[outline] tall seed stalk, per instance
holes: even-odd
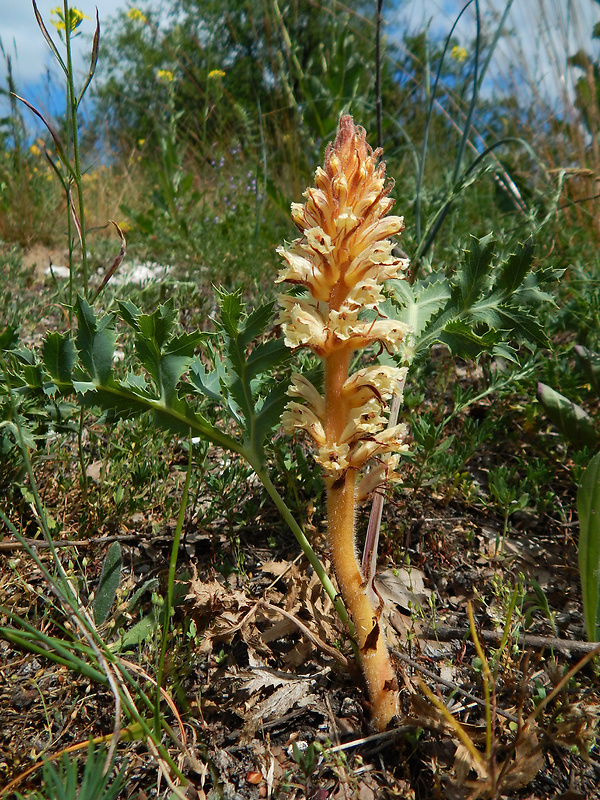
[[[395,353],[410,332],[405,324],[387,318],[381,309],[381,283],[400,276],[409,263],[393,255],[394,242],[389,237],[402,232],[404,219],[388,214],[394,202],[388,196],[393,185],[385,179],[385,165],[367,143],[365,130],[356,126],[351,116],[342,116],[335,142],[326,149],[324,168],[317,168],[314,188],[306,189],[306,204],[292,203],[292,217],[301,234],[289,247],[278,249],[286,264],[277,281],[296,284],[308,290],[303,294],[280,296],[280,318],[286,343],[290,348],[308,347],[324,361],[325,379],[324,396],[303,375],[294,375],[289,393],[292,397],[281,420],[287,433],[303,429],[317,445],[316,460],[322,466],[326,483],[329,548],[341,594],[352,618],[363,671],[372,708],[372,721],[377,730],[384,730],[398,711],[398,686],[380,621],[381,609],[373,604],[375,593],[357,558],[355,536],[356,505],[384,483],[397,478],[398,451],[406,448],[406,425],[387,426],[382,412],[388,400],[406,376],[406,368],[373,365],[349,374],[353,353],[375,343]]]

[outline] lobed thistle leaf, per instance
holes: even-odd
[[[73,341],[68,333],[62,334],[56,332],[52,332],[47,336],[42,349],[42,356],[44,365],[53,379],[59,383],[69,383],[70,381],[77,354]]]
[[[92,378],[102,383],[106,383],[110,378],[112,372],[113,358],[116,339],[116,334],[114,328],[114,315],[108,313],[98,320],[93,309],[82,296],[78,296],[75,306],[76,315],[78,320],[78,333],[75,341],[81,362]]]

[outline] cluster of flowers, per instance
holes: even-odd
[[[384,297],[380,287],[385,280],[400,277],[409,261],[395,257],[391,237],[402,232],[404,218],[387,214],[394,202],[388,196],[392,186],[385,178],[385,165],[367,143],[364,129],[356,127],[350,115],[341,119],[337,139],[326,151],[324,168],[317,168],[314,187],[305,191],[306,203],[292,205],[292,218],[302,235],[288,247],[278,249],[286,264],[277,281],[300,285],[308,291],[302,295],[281,295],[279,321],[289,348],[306,347],[325,360],[326,389],[324,398],[303,375],[295,375],[289,393],[292,397],[281,420],[287,433],[303,429],[317,445],[316,461],[322,466],[328,487],[335,485],[350,469],[356,473],[371,462],[371,468],[357,486],[357,500],[365,499],[378,484],[398,477],[394,471],[399,458],[398,451],[407,449],[405,424],[388,427],[382,410],[404,377],[407,369],[379,365],[366,367],[348,376],[349,354],[377,342],[393,354],[411,331],[403,323],[387,318],[380,307]],[[337,385],[333,373],[344,363]]]

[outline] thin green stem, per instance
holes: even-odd
[[[67,78],[67,99],[69,107],[69,114],[67,119],[68,127],[70,122],[74,162],[73,179],[77,188],[78,200],[78,213],[79,217],[78,232],[80,240],[82,253],[82,275],[84,296],[88,297],[88,262],[85,227],[85,216],[78,129],[78,116],[77,112],[78,100],[75,90],[72,57],[69,4],[68,0],[64,0],[65,35]],[[70,217],[70,207],[68,211]]]
[[[30,636],[22,635],[15,631],[14,641],[57,662],[76,670],[93,680],[98,680],[104,684],[110,683],[109,675],[102,670],[98,653],[119,672],[122,679],[128,683],[148,708],[152,708],[151,701],[125,668],[118,657],[106,644],[82,607],[80,599],[71,584],[58,556],[47,522],[45,509],[39,494],[27,445],[25,441],[17,407],[13,405],[13,415],[17,430],[17,440],[23,456],[38,521],[50,550],[52,560],[60,578],[54,578],[47,569],[35,550],[19,533],[0,508],[0,517],[23,546],[55,593],[63,608],[63,612],[77,621],[90,646],[74,642],[74,649],[84,653],[98,664],[99,670],[77,658],[65,642],[64,646],[53,637],[47,637],[35,628],[9,611],[8,615],[19,623]],[[151,739],[159,754],[179,780],[186,780],[161,741],[160,728],[157,735],[140,713],[123,684],[118,689],[120,700],[131,718],[139,724],[145,736]],[[4,379],[9,391],[13,392],[5,359],[0,354],[0,368],[4,373]],[[1,628],[2,635],[10,639],[10,632]],[[163,719],[160,726],[168,731],[168,724]],[[39,647],[31,638],[43,643],[47,647]]]
[[[352,646],[356,660],[360,661],[360,656],[354,636],[355,631],[343,601],[305,535],[271,480],[263,465],[252,458],[247,458],[273,501],[296,538],[307,559],[315,571],[326,593],[331,600],[342,623],[348,628]]]
[[[489,764],[492,750],[492,739],[493,735],[492,722],[492,707],[490,693],[490,683],[492,679],[492,675],[487,658],[483,649],[477,633],[473,613],[472,604],[469,602],[467,607],[471,634],[475,647],[477,653],[482,664],[482,676],[485,704],[486,728],[486,754]]]
[[[81,480],[82,496],[84,501],[87,501],[88,495],[88,482],[85,458],[83,447],[84,414],[84,406],[82,405],[79,416],[78,439],[77,438],[78,446],[78,455],[81,473]]]
[[[169,635],[173,604],[173,591],[179,548],[187,506],[192,467],[193,446],[191,440],[189,444],[188,464],[174,536],[170,557],[167,586],[167,595],[165,601],[161,648],[159,659],[156,682],[156,698],[154,712],[154,729],[156,740],[160,739],[161,724],[160,709],[161,692],[164,667]]]

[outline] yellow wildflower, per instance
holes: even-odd
[[[89,20],[90,18],[77,8],[69,8],[69,32],[70,34],[74,33],[81,24],[84,19]],[[56,18],[51,20],[53,25],[59,33],[63,33],[66,29],[66,24],[64,14],[64,9],[58,6],[51,10],[51,14]]]
[[[30,146],[29,150],[32,155],[36,157],[38,157],[41,155],[41,151],[37,144],[36,145],[35,143]]]
[[[172,71],[164,69],[159,69],[157,72],[157,78],[165,83],[169,83],[173,82],[174,78],[174,74]]]
[[[464,62],[468,56],[467,50],[463,47],[456,45],[452,48],[451,57],[456,61],[460,63]]]
[[[224,77],[226,73],[223,70],[219,69],[214,69],[209,72],[208,77],[208,78],[212,80],[213,79]]]
[[[129,19],[135,22],[140,22],[144,24],[148,22],[146,15],[140,10],[134,7],[132,7],[127,11],[126,16]]]

